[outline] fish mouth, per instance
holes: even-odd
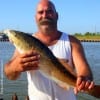
[[[3,30],[3,33],[7,35],[10,34],[10,29],[5,29],[7,30]]]
[[[3,32],[8,38],[11,43],[14,44],[13,40],[11,39],[10,39],[9,35],[11,34],[10,31],[12,30],[9,29],[4,30]]]
[[[9,38],[9,40],[13,45],[14,43],[14,41]]]

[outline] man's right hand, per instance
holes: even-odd
[[[38,69],[38,67],[40,56],[36,51],[33,50],[29,51],[25,53],[21,54],[17,51],[16,50],[13,56],[12,60],[10,60],[7,64],[6,62],[4,70],[6,77],[7,75],[7,78],[11,80],[15,80],[20,76],[21,72],[29,71],[30,70],[34,70]]]
[[[16,72],[22,72],[30,70],[36,70],[38,67],[40,55],[36,52],[34,51],[30,51],[23,54],[19,54],[18,56],[16,56],[12,63],[14,66]]]

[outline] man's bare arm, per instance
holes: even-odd
[[[5,75],[6,75],[8,79],[13,80],[15,80],[20,76],[21,72],[30,71],[28,70],[33,70],[37,69],[39,61],[39,57],[40,58],[38,54],[36,52],[32,51],[26,52],[28,53],[21,54],[16,50],[11,60],[9,61],[7,61],[9,62],[5,64],[5,68],[4,69]]]
[[[5,64],[4,70],[5,74],[7,77],[7,78],[11,80],[15,80],[19,77],[21,73],[16,71],[14,67],[13,64],[14,66],[13,62],[14,64],[14,61],[19,53],[16,51],[18,50],[16,50],[13,55],[12,59]],[[16,65],[17,65],[17,64],[16,63]]]
[[[85,56],[83,47],[82,46],[79,40],[78,41],[75,37],[71,36],[70,37],[71,44],[72,50],[72,55],[73,61],[77,74],[77,79],[75,92],[77,93],[78,91],[85,90],[93,88],[94,85],[92,72],[88,63]]]

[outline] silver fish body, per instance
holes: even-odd
[[[49,49],[46,45],[44,45],[41,41],[34,37],[30,35],[23,32],[12,30],[6,30],[3,32],[8,34],[7,35],[14,45],[19,52],[22,53],[26,52],[33,49],[34,50],[41,55],[40,56],[39,70],[42,74],[51,79],[59,84],[59,83],[63,83],[66,84],[67,87],[69,83],[70,87],[71,86],[75,85],[76,79],[76,77],[74,76],[68,71],[67,70],[58,60]]]

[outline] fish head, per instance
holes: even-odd
[[[29,44],[30,38],[29,40],[26,33],[25,35],[25,33],[20,31],[12,30],[6,29],[8,30],[4,30],[3,34],[4,32],[8,37],[10,41],[16,48],[20,53],[22,53],[26,51],[28,51],[28,48],[29,50],[31,46]]]
[[[15,34],[18,34],[13,30],[7,29],[2,32],[7,35],[11,43],[15,43],[15,42],[17,38],[15,38],[19,36]],[[17,39],[17,41],[18,41],[18,40]]]

